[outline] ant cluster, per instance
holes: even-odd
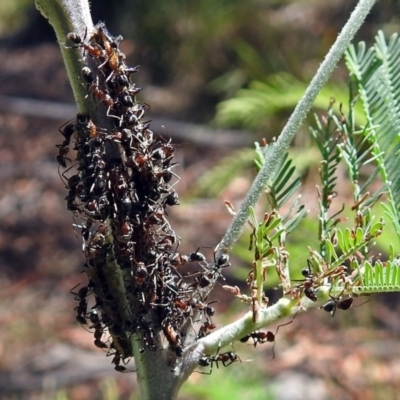
[[[166,208],[179,205],[179,199],[170,181],[180,179],[173,171],[174,146],[160,137],[156,137],[150,129],[150,121],[142,121],[147,107],[135,98],[140,89],[131,82],[131,76],[139,68],[126,66],[124,55],[119,48],[122,36],[115,37],[110,34],[103,23],[98,23],[91,34],[83,38],[76,33],[69,33],[67,37],[73,48],[79,48],[94,67],[84,67],[81,73],[89,94],[93,96],[99,107],[106,109],[106,121],[114,128],[96,126],[91,115],[79,113],[73,122],[67,123],[60,131],[65,139],[58,147],[57,163],[64,170],[61,175],[68,191],[67,207],[81,223],[74,225],[80,229],[86,261],[83,268],[88,277],[88,283],[79,289],[71,289],[78,304],[75,308],[77,321],[93,330],[96,347],[107,350],[117,371],[122,372],[129,371],[124,365],[133,354],[132,339],[142,342],[140,352],[161,350],[160,333],[166,338],[170,350],[178,357],[182,357],[184,345],[206,335],[215,327],[211,319],[216,310],[205,301],[213,285],[221,274],[221,269],[230,265],[227,255],[222,255],[210,262],[198,251],[185,255],[176,252],[181,240],[171,228]],[[179,269],[185,262],[197,266],[190,275],[183,276]],[[200,322],[201,326],[194,336],[187,334],[193,322]],[[68,158],[70,147],[77,152],[75,160]],[[90,309],[89,296],[94,297],[94,304]],[[110,337],[104,340],[107,330]]]

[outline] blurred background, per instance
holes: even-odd
[[[152,129],[177,144],[175,172],[182,178],[177,187],[181,204],[170,212],[171,224],[182,240],[180,251],[186,254],[199,248],[210,257],[231,219],[223,203],[227,199],[237,208],[255,175],[253,142],[277,136],[356,3],[348,0],[329,2],[322,0],[205,0],[195,1],[94,0],[91,6],[94,22],[104,21],[112,34],[125,37],[121,45],[130,66],[140,65],[140,72],[135,75],[136,84],[143,88],[138,99],[152,106],[146,117],[153,120]],[[35,8],[32,0],[1,0],[0,8],[0,399],[134,399],[138,397],[134,374],[120,374],[114,371],[110,358],[93,346],[93,337],[76,323],[73,308],[77,306],[69,290],[87,279],[80,272],[84,262],[79,234],[73,231],[73,216],[66,210],[64,197],[68,194],[59,176],[55,145],[63,142],[58,127],[75,117],[76,110],[57,42],[51,27]],[[214,369],[211,376],[194,373],[181,392],[181,399],[380,399],[395,399],[400,386],[400,328],[398,295],[375,296],[369,303],[345,312],[338,311],[335,318],[317,309],[296,317],[293,323],[280,329],[276,339],[275,356],[272,360],[271,343],[254,348],[250,343],[234,346],[243,361],[226,368]],[[291,151],[303,180],[303,200],[308,208],[315,210],[318,160],[306,123],[295,140]],[[388,0],[376,5],[357,37],[371,45],[378,30],[382,29],[387,36],[399,30],[400,2]],[[301,270],[307,258],[306,245],[317,247],[318,224],[314,212],[291,239],[292,264]],[[346,69],[341,65],[316,101],[314,111],[321,113],[327,108],[331,97],[346,105],[348,97]],[[247,294],[244,282],[253,255],[246,251],[249,235],[244,235],[229,269],[224,274],[229,285],[239,285]],[[219,298],[217,324],[224,324],[243,314],[248,308],[217,286],[209,301]],[[343,174],[338,183],[343,188],[338,204],[345,203],[350,193]],[[281,295],[272,288],[277,282],[270,282],[269,298],[273,302]],[[378,245],[384,255],[390,231]]]

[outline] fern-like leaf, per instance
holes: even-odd
[[[365,113],[369,124],[368,139],[371,144],[371,149],[374,161],[378,165],[381,176],[388,189],[388,203],[385,210],[391,221],[395,226],[399,242],[400,238],[400,176],[399,172],[400,168],[400,142],[398,138],[400,131],[400,65],[399,61],[400,51],[400,41],[397,34],[392,35],[388,43],[385,39],[383,33],[379,32],[376,38],[375,46],[367,50],[364,43],[360,43],[357,47],[351,46],[346,54],[346,64],[353,78],[357,85],[359,94],[363,102]]]
[[[248,129],[258,129],[264,124],[267,119],[281,111],[294,108],[304,92],[306,88],[306,84],[288,73],[279,73],[268,77],[265,81],[252,81],[248,88],[240,89],[233,98],[224,101],[219,104],[217,108],[216,123],[222,126],[242,126]],[[324,109],[330,98],[333,96],[339,101],[345,100],[343,97],[343,87],[339,87],[337,85],[326,85],[322,90],[314,103],[314,107]]]
[[[361,270],[361,284],[352,288],[353,292],[357,294],[367,294],[387,292],[400,292],[400,262],[399,258],[394,260],[383,263],[379,259],[373,264],[369,261],[365,262]]]

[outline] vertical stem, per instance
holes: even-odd
[[[53,28],[60,46],[61,52],[65,63],[68,76],[79,112],[88,113],[92,110],[91,101],[87,97],[86,87],[80,78],[83,64],[83,57],[81,49],[72,50],[67,48],[65,43],[68,32],[75,32],[84,38],[86,32],[91,32],[93,28],[93,24],[90,12],[88,0],[36,0],[35,3],[37,8],[48,21]]]

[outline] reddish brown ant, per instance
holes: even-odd
[[[199,339],[208,335],[208,331],[212,330],[216,328],[216,325],[208,321],[205,321],[200,328],[198,332],[197,337]]]
[[[105,105],[110,107],[114,105],[114,101],[108,93],[107,91],[104,91],[100,89],[98,83],[98,79],[95,80],[92,71],[87,67],[83,67],[82,72],[82,74],[84,78],[88,84],[90,90],[95,98],[96,98]]]
[[[214,363],[216,364],[217,368],[219,368],[219,364],[217,363],[221,362],[222,363],[224,367],[226,367],[237,361],[241,361],[238,355],[235,353],[231,351],[219,354],[219,348],[217,352],[215,355],[211,356],[206,356],[202,357],[198,360],[198,364],[203,367],[210,366],[210,372],[206,373],[207,372],[195,371],[197,372],[210,375],[212,372],[213,367]]]
[[[273,360],[275,357],[275,353],[274,349],[275,345],[275,338],[280,328],[280,327],[285,326],[290,324],[294,321],[292,320],[287,323],[279,325],[276,330],[275,335],[274,333],[270,331],[264,332],[260,331],[256,331],[249,334],[240,339],[240,342],[244,343],[246,342],[251,338],[253,339],[253,343],[254,347],[256,347],[258,343],[263,344],[261,343],[272,342],[274,343],[272,348]]]
[[[325,311],[330,313],[333,318],[335,314],[337,309],[343,310],[347,310],[351,307],[353,302],[353,298],[351,297],[341,300],[337,298],[330,296],[332,300],[329,301],[322,306],[319,308],[321,308]]]
[[[85,44],[86,33],[87,35],[87,30],[86,28],[84,40],[77,33],[73,32],[67,34],[67,39],[69,40],[76,45],[78,45],[74,48],[79,47],[85,50],[91,56],[95,58],[101,57],[105,57],[106,55],[103,49],[98,45],[97,44],[93,46],[93,45],[86,43]]]
[[[173,327],[168,319],[167,319],[162,323],[163,332],[168,341],[171,348],[175,353],[178,357],[181,357],[183,353],[182,341],[179,334]]]

